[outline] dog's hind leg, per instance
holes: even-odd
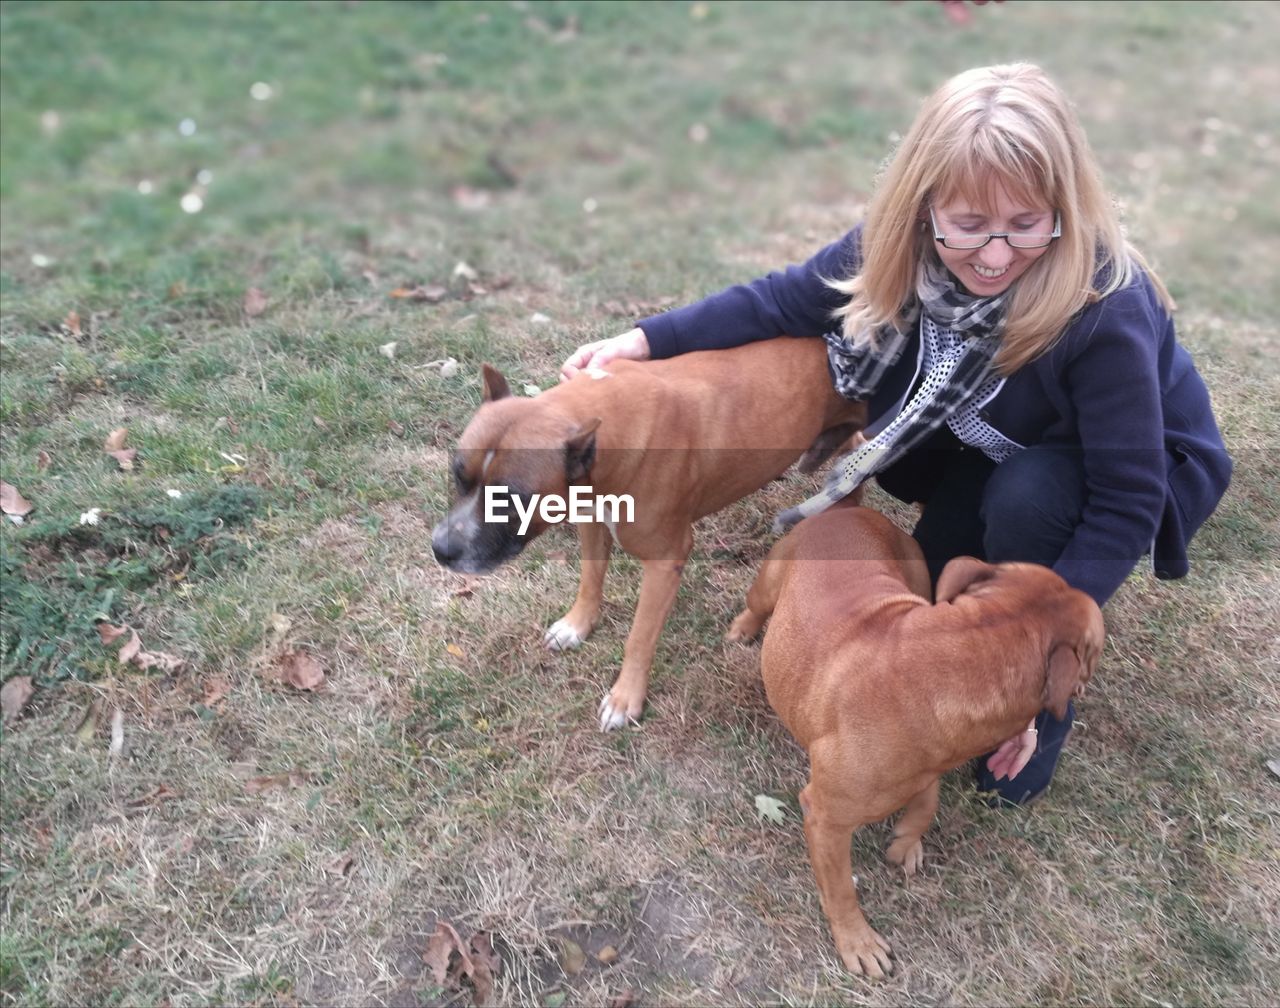
[[[612,540],[606,524],[595,522],[585,522],[577,525],[580,543],[580,582],[577,596],[571,610],[545,630],[543,642],[548,649],[557,651],[575,648],[588,637],[598,622],[603,594],[603,586],[609,564]]]
[[[692,528],[687,526],[672,550],[665,557],[643,560],[643,574],[639,599],[634,619],[625,647],[623,664],[617,680],[601,702],[599,710],[599,724],[602,731],[616,730],[638,719],[643,709],[657,641],[675,600],[683,570],[692,546]]]
[[[935,779],[931,784],[911,798],[894,827],[892,841],[886,852],[886,859],[890,862],[901,866],[908,877],[912,875],[923,865],[923,849],[922,838],[936,815],[939,803],[939,780]]]

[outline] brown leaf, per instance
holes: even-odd
[[[563,937],[559,939],[560,949],[558,957],[559,963],[566,975],[573,976],[581,972],[586,963],[586,955],[580,945],[569,939]]]
[[[0,511],[9,515],[24,516],[33,510],[33,505],[23,497],[15,487],[0,480]]]
[[[115,626],[104,620],[97,623],[96,627],[100,636],[101,643],[105,645],[110,645],[117,639],[128,631],[128,628]]]
[[[394,420],[388,420],[388,429],[394,436],[402,438],[405,436],[406,431],[403,425]]]
[[[133,462],[137,455],[137,448],[130,448],[117,451],[111,451],[105,452],[117,461],[121,470],[128,471],[134,469]]]
[[[347,877],[353,870],[355,863],[355,857],[349,852],[344,852],[326,866],[326,870],[331,873],[343,877]]]
[[[184,664],[184,659],[166,652],[152,652],[140,651],[134,658],[134,664],[142,670],[148,670],[154,668],[158,668],[166,672],[174,672]]]
[[[243,300],[243,308],[246,315],[252,318],[260,315],[266,310],[268,303],[266,296],[259,288],[251,287],[246,290]]]
[[[118,660],[120,664],[127,664],[132,661],[141,649],[141,642],[139,636],[135,630],[129,628],[130,639],[123,645],[118,653]]]
[[[439,921],[434,934],[429,938],[422,957],[432,972],[432,978],[437,986],[457,989],[461,973],[471,974],[472,967],[457,931],[447,922]],[[451,961],[456,953],[459,958],[458,964],[451,969]]]
[[[78,741],[83,744],[88,744],[92,741],[96,731],[102,707],[102,699],[95,699],[91,703],[75,733]]]
[[[71,335],[77,338],[81,337],[82,333],[80,317],[76,311],[72,310],[68,314],[64,320],[63,325]]]
[[[186,294],[186,285],[184,281],[179,280],[171,284],[167,290],[167,298],[170,300],[177,300]]]
[[[16,676],[9,679],[0,689],[0,717],[6,722],[16,719],[34,694],[34,689],[31,676]]]
[[[37,466],[38,470],[43,471],[48,469],[51,463],[51,456],[46,450],[40,449],[37,455]]]
[[[246,791],[251,794],[259,794],[275,788],[298,788],[308,781],[310,775],[304,771],[296,770],[288,772],[255,777],[246,781],[244,786]]]
[[[447,653],[453,657],[461,659],[465,657],[465,654],[462,648],[458,645],[454,643],[448,643],[446,646]]]
[[[599,950],[596,954],[597,960],[603,964],[609,965],[617,961],[619,954],[617,948],[611,945],[607,945]]]
[[[312,691],[319,689],[325,683],[325,673],[322,667],[312,656],[301,650],[293,650],[284,653],[278,660],[282,682],[299,690]]]
[[[417,285],[413,287],[400,287],[390,291],[389,296],[393,298],[410,300],[420,302],[437,303],[443,300],[448,294],[448,290],[444,287],[437,285]]]
[[[120,428],[112,430],[104,443],[103,452],[110,453],[123,449],[128,433],[128,428]]]
[[[501,962],[493,948],[489,933],[485,931],[477,931],[471,938],[468,945],[473,971],[470,978],[474,989],[474,1000],[477,1005],[486,1005],[492,1002],[494,979],[500,970]]]
[[[313,416],[313,423],[315,427],[323,431],[327,431],[329,428],[327,422],[319,416]]]
[[[178,798],[181,796],[166,785],[159,785],[149,791],[126,802],[126,806],[130,808],[136,808]]]
[[[611,998],[608,1004],[608,1008],[633,1008],[637,1001],[637,994],[635,990],[631,988],[626,988],[618,994]]]
[[[215,676],[204,681],[204,694],[202,700],[204,706],[211,707],[226,697],[231,692],[231,685],[225,677]]]

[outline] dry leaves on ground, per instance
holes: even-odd
[[[451,990],[462,990],[465,982],[472,990],[476,1005],[488,1004],[492,1001],[494,980],[500,971],[501,961],[493,947],[490,934],[486,931],[476,931],[465,945],[456,929],[449,922],[441,921],[427,943],[422,957],[431,971],[433,980],[438,986]]]
[[[16,487],[6,482],[0,481],[0,511],[7,515],[14,516],[20,518],[31,512],[35,507],[23,497]]]
[[[266,309],[268,305],[267,297],[263,291],[255,287],[251,287],[246,290],[243,300],[243,308],[245,315],[251,318],[261,315]]]
[[[103,451],[116,460],[122,470],[132,470],[134,461],[137,455],[137,448],[124,448],[128,433],[128,428],[118,428],[111,432],[104,443]]]
[[[99,621],[96,625],[101,641],[104,645],[112,645],[123,635],[128,634],[129,638],[121,647],[117,655],[118,662],[123,665],[132,664],[145,671],[154,668],[167,672],[175,671],[184,664],[184,658],[165,652],[151,652],[143,649],[141,639],[135,630],[129,626],[116,626],[106,621]]]
[[[9,679],[0,689],[0,715],[6,723],[18,717],[35,692],[31,676],[16,676]]]
[[[277,664],[281,681],[301,691],[318,691],[325,683],[325,672],[319,662],[305,651],[299,650],[289,650],[278,657]]]

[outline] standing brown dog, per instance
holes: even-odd
[[[810,757],[810,781],[800,794],[806,838],[822,904],[841,957],[849,971],[879,977],[891,967],[888,943],[865,921],[851,876],[852,831],[904,807],[886,856],[910,875],[923,863],[922,837],[937,812],[939,776],[1011,738],[1044,708],[1063,718],[1069,698],[1080,693],[1096,667],[1105,635],[1098,605],[1043,566],[1022,563],[990,565],[966,556],[949,562],[938,580],[936,604],[929,604],[929,578],[917,543],[878,513],[862,508],[837,508],[802,522],[772,549],[727,636],[731,641],[752,638],[772,613],[760,660],[769,703]]]
[[[482,405],[464,431],[452,465],[458,497],[446,518],[433,530],[432,547],[439,562],[459,572],[483,573],[514,557],[549,524],[538,515],[522,530],[509,508],[507,520],[486,521],[486,497],[496,490],[520,504],[550,495],[564,498],[572,487],[586,487],[596,494],[634,499],[632,521],[578,523],[582,552],[580,585],[574,606],[548,629],[543,642],[554,651],[578,646],[591,633],[599,618],[604,580],[613,543],[644,564],[639,600],[619,676],[600,705],[600,729],[617,729],[641,716],[657,639],[671,608],[693,540],[693,523],[757,490],[801,458],[801,469],[813,468],[866,423],[866,405],[840,399],[829,381],[826,348],[821,340],[781,338],[725,350],[688,353],[676,359],[644,362],[622,361],[579,375],[532,398],[512,396],[503,375],[485,364]]]

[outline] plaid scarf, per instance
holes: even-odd
[[[837,503],[872,475],[888,467],[922,443],[972,397],[992,371],[992,361],[999,347],[1005,318],[1007,292],[988,298],[978,298],[964,291],[941,263],[928,256],[920,265],[915,297],[904,316],[905,328],[882,324],[872,341],[859,339],[852,345],[840,331],[825,335],[835,390],[844,398],[863,401],[875,392],[887,371],[899,360],[918,324],[921,311],[937,325],[963,337],[965,347],[959,359],[934,362],[926,379],[900,413],[879,434],[847,456],[830,474],[823,491],[776,516],[773,528],[777,534]]]

